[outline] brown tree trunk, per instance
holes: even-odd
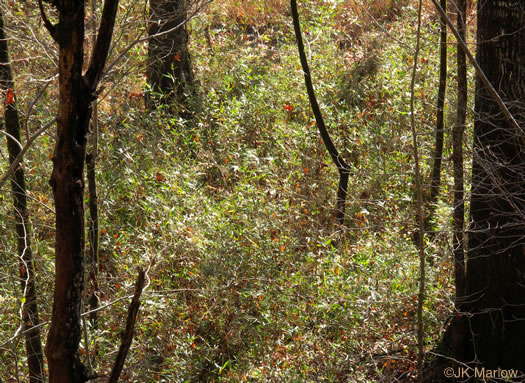
[[[437,97],[436,126],[435,144],[434,159],[431,179],[430,194],[427,202],[428,208],[428,212],[425,217],[425,228],[428,229],[434,213],[441,182],[441,174],[444,138],[444,105],[446,90],[447,68],[447,26],[444,18],[441,18],[440,31],[440,60],[439,85]],[[447,10],[447,0],[440,0],[440,4],[443,9]]]
[[[465,275],[464,252],[464,181],[463,158],[463,138],[466,119],[467,101],[468,92],[467,85],[467,78],[466,55],[459,42],[457,45],[457,67],[458,73],[456,122],[453,128],[453,154],[454,182],[453,243],[453,248],[455,267],[456,305],[457,310],[461,308],[462,298],[465,294]],[[463,41],[466,41],[466,17],[467,5],[466,0],[457,0],[457,30]]]
[[[84,2],[71,0],[62,2],[57,7],[59,11],[59,29],[57,37],[59,45],[59,106],[57,128],[57,140],[53,159],[54,167],[50,182],[54,195],[56,214],[55,275],[55,287],[51,326],[46,347],[46,353],[49,364],[50,382],[87,382],[87,370],[80,360],[78,348],[81,336],[80,318],[82,293],[84,286],[84,208],[83,201],[84,185],[83,176],[86,148],[86,139],[91,110],[89,106],[91,102],[89,91],[82,79],[84,31]]]
[[[59,46],[59,108],[57,122],[57,138],[53,160],[54,166],[50,182],[54,195],[56,214],[55,271],[55,286],[52,316],[46,349],[49,368],[49,383],[73,383],[88,381],[87,370],[79,358],[79,344],[81,336],[81,307],[84,284],[84,250],[85,242],[83,197],[84,189],[84,169],[88,129],[91,115],[91,106],[97,86],[102,76],[110,45],[119,0],[105,0],[97,40],[94,46],[90,64],[84,76],[82,74],[84,56],[85,18],[85,0],[58,0],[52,4],[57,8],[59,22],[54,27],[46,16],[41,2],[40,5],[44,23]]]
[[[147,82],[150,88],[146,95],[146,101],[148,109],[153,109],[162,104],[176,104],[184,110],[187,99],[192,90],[193,82],[193,74],[188,47],[189,36],[185,22],[187,15],[187,0],[150,0],[150,21],[149,36],[147,78]]]
[[[469,313],[452,322],[451,327],[463,328],[463,336],[452,343],[452,355],[460,361],[488,369],[514,369],[525,373],[525,307],[522,300],[525,295],[525,239],[524,233],[525,189],[525,152],[523,146],[523,131],[518,132],[504,115],[487,88],[478,77],[476,83],[474,145],[470,225],[468,233],[468,256],[466,264],[466,289],[462,309]],[[481,0],[478,4],[478,62],[489,80],[496,88],[512,114],[523,121],[525,113],[525,14],[522,2],[512,1]]]
[[[86,155],[87,174],[89,197],[89,224],[88,228],[89,250],[89,278],[90,288],[89,307],[91,312],[90,318],[92,324],[96,329],[98,316],[96,311],[99,301],[96,294],[98,291],[98,260],[99,238],[98,202],[96,178],[96,168],[98,149],[98,110],[97,99],[92,102],[92,118],[91,151]],[[93,22],[91,26],[92,32],[92,44],[96,45],[96,18],[93,16]],[[91,0],[91,13],[95,16],[97,7],[96,0]]]
[[[11,185],[13,198],[15,219],[15,229],[17,237],[17,252],[19,259],[19,268],[22,292],[25,299],[22,310],[23,330],[25,334],[25,343],[28,365],[30,383],[44,382],[44,368],[43,355],[39,325],[39,318],[37,300],[37,289],[35,281],[31,243],[31,231],[29,223],[29,213],[27,207],[27,202],[24,171],[22,165],[16,168],[11,178]],[[5,124],[6,132],[11,136],[7,140],[10,164],[12,163],[21,151],[19,146],[20,140],[20,127],[18,111],[15,98],[13,77],[9,59],[7,39],[5,32],[3,15],[0,9],[0,89],[5,95]]]

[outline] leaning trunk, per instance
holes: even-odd
[[[310,70],[306,56],[300,25],[300,23],[296,0],[291,0],[290,5],[297,45],[302,69],[304,74],[305,84],[310,102],[311,108],[314,115],[319,132],[325,146],[332,160],[336,166],[339,173],[339,180],[336,204],[336,217],[338,224],[344,225],[345,208],[350,171],[350,167],[345,161],[339,153],[332,140],[325,124],[314,90]]]
[[[29,373],[29,383],[35,383],[44,381],[44,368],[37,301],[37,289],[35,281],[31,243],[31,235],[27,202],[24,171],[22,166],[18,166],[11,177],[11,185],[15,218],[15,229],[17,237],[17,253],[19,261],[19,267],[21,286],[25,301],[22,310],[23,330],[25,334],[25,343]],[[5,103],[5,129],[10,136],[7,141],[9,156],[9,162],[13,163],[20,152],[20,127],[18,111],[15,100],[13,77],[9,60],[7,40],[5,33],[3,15],[0,9],[0,90],[6,94]]]

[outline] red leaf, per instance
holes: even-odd
[[[7,92],[5,105],[7,106],[14,103],[14,93],[13,88],[9,88]]]
[[[284,109],[285,110],[289,112],[292,112],[293,110],[293,105],[289,104],[290,103],[285,103],[283,107]]]

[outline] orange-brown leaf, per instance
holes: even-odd
[[[5,105],[7,106],[11,104],[14,104],[14,92],[13,88],[9,88],[7,92]]]

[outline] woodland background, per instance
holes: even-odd
[[[93,294],[98,300],[97,320],[85,315],[80,350],[82,362],[101,375],[108,374],[118,349],[138,265],[147,272],[132,346],[120,378],[127,382],[255,382],[414,381],[417,374],[417,312],[420,271],[413,137],[410,118],[411,84],[417,31],[418,5],[416,1],[352,0],[299,2],[299,10],[305,46],[320,107],[334,143],[351,169],[343,225],[336,221],[335,202],[338,174],[319,136],[306,93],[288,1],[224,0],[189,5],[188,48],[193,79],[190,90],[177,102],[148,108],[148,85],[148,5],[140,0],[122,0],[96,108],[97,140],[89,139],[88,153],[95,153],[99,243],[87,241],[86,256],[94,245],[98,247],[98,263],[93,270],[87,261],[84,312],[88,311]],[[4,18],[24,145],[41,126],[50,125],[31,145],[22,162],[25,174],[36,290],[43,344],[47,335],[53,301],[55,221],[52,189],[49,184],[56,134],[53,122],[58,109],[57,48],[43,24],[37,2],[1,0],[0,8]],[[449,59],[444,114],[444,142],[440,189],[426,224],[432,234],[424,238],[424,257],[427,261],[425,299],[422,308],[425,352],[432,352],[442,337],[447,320],[454,311],[452,224],[453,202],[452,128],[456,117],[456,43],[451,37],[445,51]],[[23,335],[21,276],[24,272],[16,248],[15,219],[9,182],[2,184],[0,196],[0,376],[6,383],[28,380]],[[428,202],[434,159],[439,68],[440,17],[430,2],[423,5],[420,47],[413,96],[423,194]],[[464,139],[465,201],[469,199],[473,100],[469,96]],[[100,17],[100,3],[87,9],[86,53],[91,51],[90,23]],[[470,4],[466,17],[468,45],[474,49],[475,7]],[[9,165],[6,145],[0,146],[3,173]],[[469,89],[473,89],[473,74],[468,70]],[[449,16],[455,19],[455,9],[449,4]],[[50,18],[57,17],[46,4]],[[86,190],[85,205],[91,204]]]

